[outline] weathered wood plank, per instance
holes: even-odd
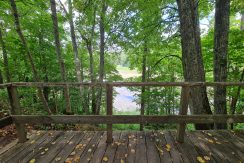
[[[173,162],[183,162],[183,160],[180,153],[179,152],[176,146],[175,147],[175,143],[172,139],[172,137],[169,132],[170,131],[165,131],[164,133],[165,139],[167,143],[166,147],[166,149],[168,144],[170,147],[171,148],[168,148],[169,151],[172,158]]]
[[[18,123],[40,124],[61,123],[69,124],[70,123],[76,123],[99,124],[106,124],[110,123],[115,124],[132,124],[144,122],[147,123],[214,123],[212,122],[225,123],[230,122],[230,121],[235,123],[240,122],[244,122],[244,115],[175,115],[155,116],[151,116],[129,115],[90,115],[86,116],[82,115],[53,115],[49,116],[27,115],[12,115],[13,119]]]
[[[232,143],[231,139],[230,142],[225,142],[226,138],[219,134],[218,135],[218,131],[214,132],[214,133],[210,131],[204,131],[203,133],[207,139],[208,138],[209,140],[213,140],[214,143],[209,144],[216,147],[215,148],[221,152],[222,153],[226,153],[224,154],[228,161],[229,160],[231,162],[237,162],[242,161],[243,158],[244,160],[244,153],[238,149],[234,148],[233,149],[234,145]]]
[[[104,134],[101,140],[97,146],[97,147],[90,162],[93,163],[97,163],[102,161],[104,153],[105,153],[106,149],[108,144],[106,142],[107,138],[106,134]]]
[[[136,151],[136,155],[135,162],[138,163],[136,162],[141,163],[147,163],[147,153],[146,148],[145,135],[143,131],[139,132],[137,132],[137,144],[136,149],[135,153]]]
[[[24,143],[19,143],[15,146],[7,151],[0,155],[0,160],[6,159],[10,158],[14,156],[18,153],[20,152],[29,146],[29,143],[30,145],[32,141],[37,141],[43,137],[41,136],[45,133],[42,132],[38,132],[41,134],[36,135],[38,134],[31,134],[29,138],[29,140]]]
[[[199,156],[197,151],[195,149],[193,144],[189,140],[186,135],[186,138],[184,142],[185,143],[179,143],[175,142],[175,144],[177,147],[180,153],[182,153],[182,156],[185,161],[187,159],[184,157],[187,157],[188,161],[190,161],[192,163],[197,163],[196,157],[197,158]],[[176,133],[173,131],[171,131],[170,134],[172,135],[172,139],[175,141],[177,141],[176,137]]]
[[[117,151],[116,152],[115,157],[113,162],[116,163],[118,163],[125,162],[126,158],[128,155],[127,151],[128,139],[128,133],[124,131],[120,133],[122,134],[121,135],[117,143],[118,145]]]
[[[96,83],[85,82],[81,83],[77,82],[34,82],[12,82],[14,83],[10,83],[0,84],[0,88],[5,88],[9,86],[24,87],[66,87],[64,86],[73,87],[88,86],[92,87],[97,86],[106,86],[106,84],[110,84],[117,87],[130,86],[212,86],[210,87],[217,86],[244,86],[244,82],[106,82],[100,83],[96,82]]]
[[[83,134],[85,134],[81,141],[79,143],[77,147],[70,153],[69,152],[69,156],[65,159],[62,157],[60,161],[62,162],[70,160],[71,161],[72,161],[76,158],[80,158],[80,157],[83,153],[84,151],[88,150],[87,147],[87,145],[91,143],[93,136],[94,138],[95,132],[91,131],[93,132],[87,132]],[[73,154],[75,155],[71,155],[71,153]],[[79,161],[78,159],[77,162]]]
[[[63,147],[61,151],[54,157],[56,158],[53,158],[52,163],[55,163],[60,162],[60,163],[65,161],[66,159],[72,152],[76,147],[80,147],[81,149],[81,145],[79,146],[77,146],[82,139],[83,139],[85,134],[83,133],[85,132],[77,132],[73,131],[74,133],[74,135],[70,141],[70,142],[65,145],[65,147]]]
[[[136,151],[137,139],[136,135],[137,135],[136,131],[130,131],[128,134],[128,152],[127,150],[128,155],[126,159],[126,162],[129,163],[134,163],[135,161],[136,156],[136,152],[134,151]]]
[[[62,137],[63,134],[64,136],[64,132],[58,131],[53,131],[49,132],[45,135],[42,138],[42,139],[41,143],[36,143],[35,147],[31,149],[26,151],[27,152],[23,154],[21,158],[18,159],[22,161],[23,162],[29,162],[29,160],[34,159],[38,160],[38,157],[42,156],[42,152],[46,153],[45,149],[46,149],[50,150],[49,149],[52,144],[51,143],[56,141],[58,138]]]
[[[211,151],[208,146],[207,146],[201,141],[202,139],[202,137],[197,137],[197,138],[192,135],[192,132],[195,132],[193,131],[188,131],[186,137],[185,137],[188,142],[192,143],[192,144],[197,152],[198,153],[198,157],[202,157],[202,159],[205,155],[206,156],[210,157],[211,162],[217,162],[222,160],[217,156],[213,156]],[[195,161],[197,161],[197,158],[195,158]]]
[[[86,147],[86,148],[82,154],[79,161],[80,163],[84,163],[89,162],[92,158],[95,151],[99,142],[105,134],[104,132],[96,132],[94,136],[87,146]]]
[[[109,84],[107,84],[106,87],[106,101],[107,115],[112,115],[113,113],[113,86]],[[113,139],[112,141],[112,123],[108,123],[107,126],[107,143],[112,143]]]
[[[167,150],[166,149],[166,145],[167,143],[165,139],[165,133],[162,131],[158,131],[160,132],[154,132],[153,134],[155,141],[156,147],[157,147],[161,162],[168,163],[172,163],[172,159],[169,151]]]
[[[148,163],[158,163],[160,162],[160,158],[158,150],[155,144],[155,141],[153,135],[152,137],[153,133],[151,132],[145,132],[146,138],[146,143],[147,153]]]
[[[187,114],[189,99],[189,87],[182,87],[181,93],[180,108],[179,115],[185,115]],[[182,143],[183,141],[184,143],[184,139],[185,133],[186,123],[181,123],[178,125],[177,134],[177,141]]]
[[[102,163],[112,163],[114,159],[116,151],[118,147],[118,143],[117,145],[116,141],[117,143],[121,134],[121,132],[119,131],[115,131],[113,134],[113,142],[108,144],[108,145],[105,152],[103,157],[104,157],[108,158],[107,162],[106,160],[102,160]]]
[[[69,132],[66,131],[64,134],[59,137],[54,141],[53,141],[45,146],[44,149],[45,154],[39,153],[35,156],[35,159],[37,163],[39,162],[40,163],[47,162],[51,162],[55,156],[59,153],[66,144],[70,143],[70,139],[74,136],[74,132],[71,131]],[[49,150],[45,152],[45,149],[47,149]],[[56,144],[53,144],[54,143]]]

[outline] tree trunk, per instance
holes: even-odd
[[[78,48],[76,38],[74,26],[73,19],[73,9],[71,0],[68,0],[68,2],[69,12],[66,12],[67,16],[69,16],[69,21],[71,37],[73,50],[74,56],[74,61],[76,68],[76,75],[78,82],[83,82],[83,70],[82,61],[80,61],[78,52]],[[89,112],[89,103],[87,103],[87,100],[82,98],[86,96],[82,86],[78,88],[80,89],[80,95],[84,111],[87,115]]]
[[[215,9],[215,16],[214,37],[214,81],[217,82],[226,82],[227,78],[227,56],[228,40],[229,26],[230,4],[230,0],[216,0]],[[226,101],[226,87],[216,86],[218,87],[214,87],[214,102],[215,114],[227,114]],[[228,128],[226,123],[221,123],[223,124],[215,124],[216,129],[224,129]]]
[[[205,82],[205,76],[203,63],[201,51],[200,32],[198,13],[198,9],[196,1],[192,0],[177,0],[178,10],[179,10],[180,22],[181,41],[182,51],[182,58],[183,70],[185,81],[190,82]],[[207,96],[206,87],[195,87],[190,90],[190,96],[189,103],[192,114],[212,114]],[[195,129],[210,129],[212,125],[204,124],[195,124]]]
[[[3,77],[1,69],[0,70],[0,84],[3,84]]]
[[[244,13],[241,13],[241,22],[240,29],[243,30],[244,30]]]
[[[104,78],[104,61],[105,45],[105,33],[104,24],[105,20],[106,8],[105,0],[102,0],[102,9],[100,17],[100,26],[99,24],[100,30],[100,57],[99,74],[99,82],[102,83]],[[102,87],[100,87],[98,88],[97,103],[96,114],[99,114],[100,112],[102,96]]]
[[[32,69],[33,75],[35,81],[38,82],[40,81],[35,65],[33,60],[32,55],[30,51],[27,43],[25,39],[20,26],[19,17],[17,9],[15,2],[15,0],[10,0],[10,4],[12,8],[12,12],[14,19],[15,27],[21,41],[25,49],[27,54],[27,58],[28,58]],[[43,93],[41,88],[38,88],[38,93],[40,100],[41,100],[44,107],[46,111],[50,114],[52,113],[50,109],[49,108],[47,101],[46,101]]]
[[[55,47],[59,64],[60,64],[61,77],[63,82],[66,82],[66,78],[65,69],[64,61],[62,57],[61,46],[59,36],[58,26],[58,22],[56,10],[56,4],[55,0],[50,0],[52,16],[53,27],[55,43]],[[64,89],[64,96],[66,104],[66,112],[67,114],[71,114],[71,109],[69,93],[69,88],[66,86]]]
[[[146,44],[145,42],[144,52],[142,58],[142,75],[141,82],[146,82],[146,75],[147,71],[146,73],[147,61],[147,57],[148,49]],[[140,115],[144,115],[145,109],[145,86],[142,86],[141,89],[141,104]],[[143,124],[140,124],[140,131],[142,131],[144,126]]]

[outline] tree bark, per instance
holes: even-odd
[[[142,82],[146,82],[146,75],[147,59],[148,48],[147,47],[146,42],[145,42],[143,55],[142,58],[142,76],[141,80]],[[145,86],[142,86],[141,89],[141,104],[140,115],[144,115],[145,109]],[[144,125],[142,124],[140,124],[140,131],[144,131],[143,130]]]
[[[102,9],[100,17],[100,22],[99,26],[100,30],[100,57],[99,74],[99,82],[102,83],[104,78],[104,62],[105,58],[104,60],[105,48],[105,31],[104,24],[105,20],[106,8],[105,0],[102,0]],[[101,105],[102,93],[102,87],[99,87],[98,90],[96,110],[96,111],[97,116],[100,112]]]
[[[15,0],[10,0],[10,4],[12,8],[12,12],[14,19],[15,27],[21,41],[26,51],[27,57],[30,63],[32,69],[33,75],[35,81],[38,82],[40,81],[35,65],[33,60],[32,55],[30,51],[27,43],[23,34],[20,26],[19,17],[16,5]],[[46,111],[50,114],[52,113],[45,98],[41,88],[38,88],[38,95]]]
[[[185,81],[189,82],[193,81],[198,82],[205,82],[205,74],[202,57],[201,51],[200,32],[198,13],[198,9],[197,4],[195,0],[177,0],[178,9],[180,18],[181,45],[182,47],[182,58],[183,70]],[[207,96],[206,87],[201,87],[195,87],[190,90],[190,95],[189,104],[192,114],[212,114]],[[204,124],[195,124],[195,129],[210,129],[212,125]]]
[[[244,13],[241,13],[241,22],[240,29],[243,30],[244,30]]]
[[[216,0],[215,9],[215,16],[214,37],[214,81],[217,82],[226,82],[227,78],[227,56],[228,40],[229,26],[230,4],[230,0]],[[216,86],[218,87],[214,87],[214,102],[215,114],[227,114],[226,101],[226,87]],[[215,124],[216,129],[226,129],[228,124],[224,123],[222,124]]]
[[[63,82],[66,82],[66,77],[64,61],[62,57],[61,45],[60,42],[58,26],[58,22],[56,10],[56,4],[55,0],[50,0],[52,16],[53,27],[55,43],[55,47],[59,64],[60,64],[60,68],[61,76]],[[66,112],[67,114],[71,114],[71,109],[69,93],[69,89],[66,85],[66,87],[64,87],[64,96],[66,104]]]

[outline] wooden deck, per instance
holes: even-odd
[[[5,152],[2,151],[0,155],[0,162],[18,163],[19,162],[38,162],[42,163],[55,162],[82,162],[80,163],[90,162],[94,163],[101,162],[114,162],[123,163],[127,162],[140,163],[174,162],[176,163],[181,162],[193,163],[191,162],[228,162],[235,163],[244,162],[244,131],[190,131],[186,132],[185,143],[177,143],[175,137],[175,131],[166,131],[128,132],[113,132],[113,144],[106,144],[106,133],[101,131],[97,132],[61,131],[35,131],[29,135],[29,140],[24,143],[12,144],[5,148]]]

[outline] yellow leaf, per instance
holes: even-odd
[[[171,146],[170,144],[166,144],[166,148],[169,148],[170,150]]]
[[[103,161],[107,162],[109,160],[107,156],[104,156],[103,159]]]
[[[34,144],[35,142],[35,140],[33,140],[32,139],[31,144]]]
[[[220,142],[216,141],[216,144],[222,144]]]
[[[80,157],[78,156],[77,155],[74,159],[75,162],[78,163],[80,161]]]
[[[31,159],[29,163],[35,163],[36,160],[35,159]]]
[[[45,151],[48,151],[48,148],[45,148]]]
[[[122,159],[121,158],[120,163],[124,163],[126,162]]]
[[[210,136],[212,136],[212,134],[208,133],[206,133]]]
[[[202,157],[198,156],[197,159],[200,163],[205,163],[205,161]]]
[[[206,160],[210,160],[210,157],[208,156],[204,156],[205,161]]]
[[[210,143],[214,143],[213,140],[209,139],[208,142]]]

